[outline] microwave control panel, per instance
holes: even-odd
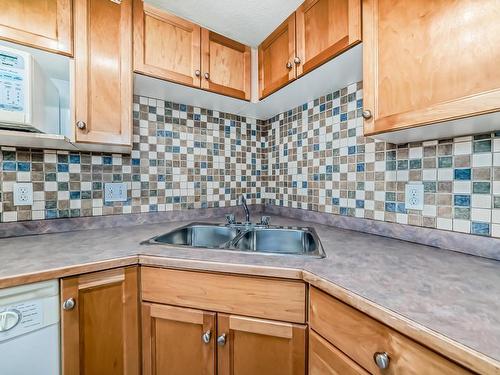
[[[26,63],[23,56],[0,49],[0,110],[15,112],[25,112],[25,95]]]

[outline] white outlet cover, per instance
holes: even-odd
[[[127,201],[127,184],[123,182],[120,183],[105,183],[104,190],[104,200],[107,204],[107,202],[123,202]]]
[[[14,206],[22,206],[33,205],[33,183],[14,183],[13,189],[14,201]]]
[[[424,202],[424,184],[406,184],[405,191],[405,208],[408,209],[419,210],[423,210]]]

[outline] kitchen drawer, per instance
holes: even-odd
[[[309,375],[369,375],[369,373],[324,339],[315,332],[310,329],[309,340]]]
[[[242,315],[299,323],[304,323],[306,318],[306,284],[300,281],[219,274],[148,267],[141,267],[141,279],[142,299],[146,301]]]
[[[432,351],[406,337],[383,324],[352,308],[316,288],[310,288],[310,326],[317,332],[349,357],[373,374],[403,374],[407,375],[416,374],[436,375],[441,374],[470,374],[470,372]],[[382,371],[377,366],[374,360],[374,353],[385,353],[389,355],[389,365],[387,369]]]

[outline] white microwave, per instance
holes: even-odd
[[[0,128],[55,134],[60,134],[61,130],[60,122],[60,101],[59,92],[54,84],[45,74],[31,54],[27,52],[0,45]]]

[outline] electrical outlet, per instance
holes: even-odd
[[[408,209],[419,210],[423,210],[424,202],[424,188],[423,184],[406,184],[405,193],[405,208]]]
[[[105,183],[104,190],[104,202],[122,202],[127,201],[127,183]]]
[[[32,183],[14,183],[13,189],[14,201],[14,206],[22,206],[33,205],[33,187]]]

